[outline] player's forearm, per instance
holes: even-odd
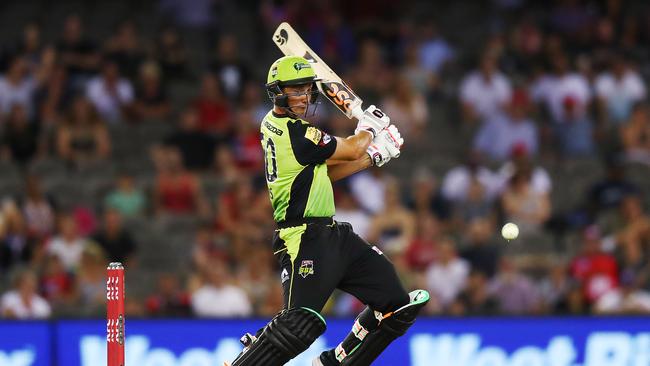
[[[369,167],[372,165],[369,155],[366,154],[361,158],[353,161],[345,162],[336,165],[332,165],[328,166],[328,176],[332,182],[342,179],[356,173]]]
[[[365,132],[360,132],[354,135],[344,138],[337,137],[337,145],[336,150],[329,160],[352,162],[363,158],[369,145],[372,141],[372,134]]]

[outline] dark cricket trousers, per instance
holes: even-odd
[[[306,218],[301,220],[277,223],[279,228],[275,233],[273,243],[274,254],[281,267],[281,277],[284,293],[284,308],[305,307],[320,312],[333,291],[337,288],[354,296],[373,310],[385,313],[395,310],[409,302],[409,297],[400,282],[393,265],[377,247],[371,245],[354,233],[351,224],[344,222],[337,222],[330,218]]]

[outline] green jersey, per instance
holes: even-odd
[[[260,127],[262,147],[264,151],[266,180],[274,213],[274,220],[278,222],[293,219],[308,217],[332,217],[335,213],[332,185],[327,173],[327,166],[325,162],[335,151],[337,143],[336,139],[327,134],[303,120],[278,115],[271,111],[264,117]]]

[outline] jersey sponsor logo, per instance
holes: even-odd
[[[289,277],[288,270],[285,268],[284,268],[281,273],[281,283],[283,283],[289,280],[290,279]]]
[[[272,124],[265,120],[264,123],[264,127],[273,133],[279,136],[282,136],[283,132],[282,130],[272,125]]]
[[[314,273],[314,265],[313,260],[303,260],[299,269],[299,275],[305,278],[309,275],[313,275]]]
[[[310,126],[311,127],[307,127],[307,129],[305,133],[305,138],[306,138],[311,141],[315,144],[319,144],[321,140],[322,136],[322,132],[318,129]]]

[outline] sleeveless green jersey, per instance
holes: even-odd
[[[260,126],[262,146],[264,151],[266,180],[274,213],[274,220],[278,222],[293,219],[308,217],[332,217],[335,213],[332,185],[327,173],[326,160],[333,155],[337,144],[336,139],[327,134],[303,120],[278,115],[271,111],[264,118]]]

